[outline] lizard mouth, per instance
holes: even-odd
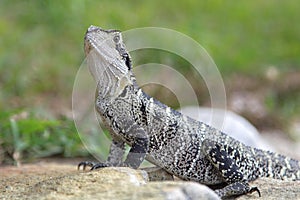
[[[84,47],[85,55],[87,56],[93,48],[92,46],[92,42],[88,39],[85,37],[84,42]]]

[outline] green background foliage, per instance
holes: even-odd
[[[174,29],[191,37],[201,44],[209,53],[216,63],[225,81],[235,74],[243,74],[247,76],[261,76],[271,65],[280,71],[300,71],[300,49],[299,2],[295,0],[282,1],[276,0],[264,0],[243,1],[228,0],[196,1],[192,0],[182,1],[177,0],[169,1],[144,1],[78,0],[28,0],[24,1],[10,0],[0,0],[0,112],[1,118],[0,141],[2,155],[11,154],[19,150],[23,155],[46,156],[56,154],[75,156],[84,154],[70,115],[71,109],[71,96],[74,78],[78,69],[84,58],[83,45],[83,37],[86,30],[91,24],[108,29],[128,30],[133,28],[153,26]],[[287,116],[299,111],[296,101],[300,100],[299,95],[294,95],[282,103],[281,111]],[[277,109],[279,99],[271,96],[266,103],[271,109]],[[29,117],[12,122],[12,117],[22,112],[29,112]],[[146,60],[151,60],[156,58],[155,54],[150,52],[146,54]]]

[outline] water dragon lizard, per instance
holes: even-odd
[[[144,159],[165,170],[169,173],[185,180],[198,182],[212,187],[216,186],[215,192],[222,198],[238,196],[256,191],[260,194],[259,188],[249,186],[249,182],[261,177],[268,177],[287,180],[300,180],[300,165],[299,161],[278,154],[249,147],[218,130],[208,125],[185,116],[144,93],[139,87],[133,74],[131,59],[123,42],[121,32],[116,30],[104,30],[95,26],[89,26],[84,39],[87,62],[92,75],[97,82],[97,87],[95,101],[95,107],[105,125],[112,137],[112,143],[107,161],[97,163],[86,161],[79,163],[78,167],[91,166],[92,170],[103,167],[116,166],[125,166],[137,169]],[[126,144],[131,147],[124,162],[123,158]]]

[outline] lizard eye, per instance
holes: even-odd
[[[114,42],[117,43],[120,41],[120,36],[119,35],[115,35],[113,39]]]

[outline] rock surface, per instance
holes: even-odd
[[[208,187],[196,183],[180,181],[181,180],[171,181],[164,181],[148,182],[148,176],[146,172],[142,170],[135,170],[127,168],[106,168],[95,171],[88,171],[84,172],[76,170],[76,165],[64,164],[48,163],[44,163],[25,165],[18,167],[1,167],[0,170],[0,199],[149,199],[153,200],[160,199],[213,199],[219,199]],[[269,179],[260,179],[251,184],[260,188],[262,196],[259,200],[268,199],[300,199],[300,182],[294,182],[280,181]],[[258,199],[258,193],[252,193],[254,194],[241,196],[238,200],[249,199]]]

